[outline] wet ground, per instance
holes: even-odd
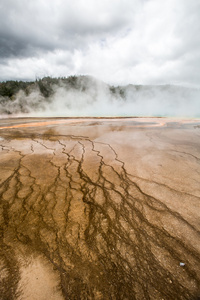
[[[154,300],[197,299],[200,294],[200,137],[200,120],[183,121],[164,118],[91,119],[1,119],[0,124],[0,292],[0,300],[18,299],[22,300],[71,299],[150,299]]]

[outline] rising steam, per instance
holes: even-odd
[[[17,91],[12,97],[4,96],[0,96],[0,116],[24,116],[31,117],[44,116],[48,117],[59,116],[65,117],[108,116],[163,116],[186,117],[200,117],[200,90],[167,85],[163,86],[142,86],[130,85],[122,87],[112,87],[102,82],[87,76],[80,76],[66,79],[60,79],[56,80],[45,78],[39,82],[32,83],[25,88]]]

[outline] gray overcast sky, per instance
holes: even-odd
[[[169,0],[165,1],[157,0],[72,0],[0,0],[0,80],[17,79],[29,80],[46,76],[64,76],[84,74],[91,75],[112,84],[126,84],[130,83],[141,84],[162,84],[167,83],[200,87],[200,0]]]

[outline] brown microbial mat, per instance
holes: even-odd
[[[165,118],[67,119],[39,119],[1,119],[0,124],[0,246],[0,299],[5,300],[16,299],[20,300],[101,299],[161,300],[198,299],[200,292],[200,120],[177,120]]]

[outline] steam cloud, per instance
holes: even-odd
[[[130,85],[122,87],[112,87],[102,82],[90,77],[84,76],[76,77],[76,86],[68,85],[60,79],[59,84],[54,84],[51,86],[52,92],[49,97],[45,97],[41,92],[38,85],[33,85],[28,93],[23,90],[18,91],[13,99],[2,97],[0,99],[0,116],[8,116],[45,117],[62,117],[84,117],[89,116],[93,117],[112,116],[163,116],[186,117],[200,117],[200,90],[168,85],[162,86],[140,86]]]

